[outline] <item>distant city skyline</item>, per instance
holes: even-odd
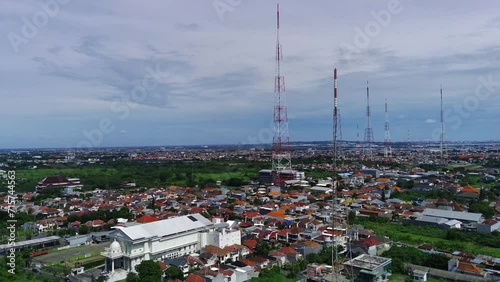
[[[130,1],[85,2],[66,0],[50,0],[27,2],[9,0],[4,2],[0,11],[0,45],[1,73],[0,148],[49,148],[239,144],[271,144],[273,107],[276,1],[231,1],[227,0],[195,1]],[[366,80],[370,82],[371,125],[376,143],[384,141],[384,102],[387,97],[392,142],[407,142],[409,129],[411,141],[440,141],[440,85],[443,84],[443,106],[447,141],[474,140],[500,140],[500,69],[497,62],[500,57],[500,2],[484,0],[481,5],[463,0],[432,3],[403,0],[340,2],[321,0],[313,3],[292,0],[280,2],[280,36],[284,57],[281,74],[285,75],[290,137],[291,142],[330,140],[332,135],[333,69],[338,68],[339,105],[343,140],[357,141],[357,131],[363,136],[366,120]]]

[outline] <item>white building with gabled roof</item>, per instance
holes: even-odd
[[[220,222],[214,223],[199,214],[192,214],[158,221],[126,227],[118,228],[107,236],[113,241],[110,247],[100,254],[105,258],[105,268],[107,272],[110,272],[109,281],[117,281],[125,278],[128,272],[135,271],[135,267],[145,260],[153,260],[169,258],[174,258],[199,252],[204,247],[209,244],[223,248],[226,242],[241,244],[241,236],[240,231],[230,228],[229,224]]]

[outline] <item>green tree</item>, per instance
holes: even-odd
[[[356,212],[352,210],[348,213],[348,215],[347,220],[349,225],[353,224],[356,218]]]
[[[477,213],[481,213],[483,214],[485,218],[492,218],[495,214],[496,213],[494,209],[494,208],[489,206],[489,202],[475,201],[477,202],[472,203],[469,208],[469,212]]]
[[[423,265],[428,267],[440,269],[447,270],[448,266],[448,262],[450,259],[449,257],[443,254],[434,254],[430,255],[427,255],[424,261]]]
[[[126,281],[127,282],[140,282],[139,276],[135,273],[134,272],[130,272],[127,274]]]
[[[169,266],[165,271],[165,275],[166,279],[173,279],[173,280],[177,279],[182,280],[184,279],[184,275],[182,271],[179,267],[175,266]]]
[[[89,227],[85,225],[81,225],[79,228],[79,234],[81,235],[90,233],[89,232]]]
[[[157,197],[153,195],[152,200],[149,206],[149,208],[153,210],[154,212],[156,208],[155,204],[156,198]]]
[[[138,273],[141,282],[145,281],[147,279],[157,279],[158,282],[162,275],[162,271],[159,265],[159,264],[152,260],[145,260],[138,265],[136,266],[136,270]]]
[[[264,255],[268,255],[271,249],[271,248],[270,244],[266,241],[260,240],[262,241],[259,241],[255,249],[257,254]]]
[[[279,267],[275,266],[273,268],[269,269],[265,269],[261,271],[258,278],[253,278],[248,281],[252,282],[293,282],[297,280],[287,278],[283,275],[281,273]]]

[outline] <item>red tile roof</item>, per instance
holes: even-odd
[[[160,220],[159,219],[155,217],[149,215],[145,215],[137,219],[137,222],[144,223],[148,223],[156,221]]]
[[[193,273],[189,274],[187,278],[187,282],[204,282],[204,279],[200,276]]]

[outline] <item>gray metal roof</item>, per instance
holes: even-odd
[[[62,238],[58,236],[49,236],[47,237],[39,238],[28,240],[17,242],[15,244],[15,248],[21,248],[23,247],[32,246],[44,243],[48,243],[56,241]],[[9,248],[13,247],[7,244],[3,244],[5,245],[0,245],[0,250],[7,248]]]
[[[213,225],[213,223],[198,213],[158,221],[127,227],[121,228],[111,233],[109,237],[123,237],[122,234],[125,235],[132,240],[146,239],[155,237],[159,237],[159,238],[175,234],[208,227]]]
[[[457,220],[453,219],[453,220],[448,221],[443,224],[448,225],[450,226],[458,224],[462,224],[463,223]]]
[[[439,224],[443,224],[448,221],[447,219],[439,217],[425,216],[421,216],[414,220],[421,222],[434,223]]]
[[[436,209],[426,208],[423,212],[422,214],[426,216],[438,217],[451,219],[455,219],[463,221],[471,221],[480,222],[483,214],[479,213],[459,212]]]

